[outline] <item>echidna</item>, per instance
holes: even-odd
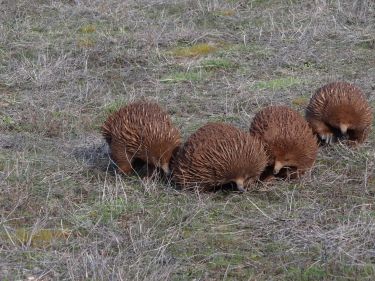
[[[128,174],[132,172],[134,161],[140,160],[149,165],[160,168],[167,174],[169,173],[169,163],[173,153],[178,147],[181,141],[180,134],[178,130],[173,126],[169,116],[158,104],[149,102],[139,101],[127,105],[108,117],[102,127],[102,133],[110,147],[111,153],[111,157],[123,173]]]
[[[340,137],[347,137],[352,144],[362,143],[367,137],[370,131],[372,122],[372,111],[366,98],[359,88],[347,82],[332,82],[318,89],[312,97],[306,111],[306,118],[313,130],[319,137],[323,141],[330,144]]]
[[[250,133],[264,141],[267,153],[269,158],[268,163],[268,167],[262,175],[261,179],[268,179],[272,176],[272,172],[276,176],[285,178],[286,177],[295,178],[301,175],[313,165],[317,155],[318,147],[317,140],[308,124],[302,116],[297,112],[285,106],[270,106],[263,109],[256,114],[250,126]]]
[[[267,156],[260,140],[228,124],[220,123],[208,123],[192,134],[181,148],[177,156],[176,163],[173,168],[173,174],[172,179],[179,185],[185,188],[191,188],[198,187],[203,190],[212,190],[218,187],[228,184],[236,184],[238,191],[244,191],[244,184],[259,176],[265,167],[267,162]]]

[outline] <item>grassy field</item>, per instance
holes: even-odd
[[[275,182],[244,194],[223,192],[205,193],[182,192],[163,182],[119,175],[110,164],[107,147],[98,129],[108,114],[127,102],[142,98],[157,101],[168,110],[185,138],[207,121],[225,121],[247,130],[254,114],[268,104],[288,105],[302,113],[311,95],[317,88],[330,81],[345,80],[359,85],[375,109],[375,3],[371,0],[241,0],[61,0],[2,0],[0,13],[0,280],[324,280],[375,280],[375,127],[365,145],[353,150],[341,145],[321,149],[315,167],[302,180],[293,182]]]

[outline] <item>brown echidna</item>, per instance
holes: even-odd
[[[149,102],[138,101],[127,105],[108,117],[102,127],[102,133],[110,147],[111,153],[111,157],[121,171],[127,174],[131,173],[134,161],[140,160],[154,167],[161,168],[167,175],[169,172],[169,163],[173,153],[178,147],[181,141],[180,134],[178,130],[173,126],[169,116],[158,104]]]
[[[308,124],[302,116],[297,112],[285,106],[270,106],[263,109],[256,114],[251,124],[250,129],[251,134],[257,136],[264,141],[266,150],[269,158],[267,168],[262,175],[261,179],[269,179],[272,175],[272,171],[275,176],[295,178],[301,175],[313,165],[317,155],[318,147],[317,140]]]
[[[329,144],[341,137],[347,137],[352,144],[362,143],[367,137],[370,131],[372,122],[372,111],[366,98],[359,88],[347,82],[332,82],[318,89],[312,97],[306,111],[306,118],[313,130],[319,137],[323,141]]]
[[[244,184],[259,176],[267,164],[267,156],[260,140],[228,124],[220,123],[208,123],[192,134],[181,148],[177,156],[176,162],[173,168],[173,174],[172,179],[179,185],[186,188],[200,187],[204,190],[208,190],[228,184],[236,184],[238,191],[244,191]]]

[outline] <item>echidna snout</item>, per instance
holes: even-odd
[[[244,187],[245,182],[244,178],[238,178],[233,181],[236,183],[237,190],[241,192],[245,192],[246,191]]]
[[[343,135],[346,135],[349,125],[345,124],[340,124],[340,130]]]
[[[275,175],[277,175],[282,168],[284,167],[284,163],[280,161],[275,161],[273,173]]]
[[[274,175],[278,175],[280,171],[284,168],[289,168],[294,167],[297,165],[292,163],[294,162],[293,161],[277,160],[276,160],[273,167],[273,173]]]
[[[162,164],[160,168],[162,169],[165,174],[165,175],[169,176],[170,174],[169,163],[165,163],[163,164]]]
[[[273,173],[274,175],[278,175],[281,171],[283,169],[289,169],[294,167],[298,167],[298,163],[303,159],[305,158],[301,153],[300,151],[296,150],[297,151],[293,151],[290,153],[282,154],[284,153],[277,153],[277,150],[276,153],[275,158],[273,166]]]

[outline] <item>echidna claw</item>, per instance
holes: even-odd
[[[331,144],[333,143],[334,138],[333,134],[323,134],[321,135],[320,136],[320,137],[325,143],[330,145]]]

